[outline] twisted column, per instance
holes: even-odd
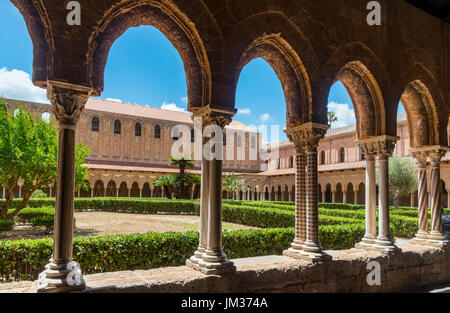
[[[430,152],[430,159],[431,161],[430,166],[431,190],[430,194],[431,200],[431,230],[428,241],[431,245],[436,246],[442,248],[448,245],[448,242],[445,238],[442,233],[442,218],[441,195],[440,170],[440,161],[446,152],[448,150],[442,147],[441,147],[438,147]]]
[[[54,113],[58,121],[59,133],[58,164],[55,215],[54,236],[54,240],[52,257],[44,272],[39,275],[38,286],[38,292],[64,292],[85,289],[85,284],[78,263],[72,260],[73,241],[74,189],[75,181],[74,177],[75,163],[75,135],[76,127],[82,111],[91,91],[91,88],[73,85],[60,82],[48,81],[48,97],[52,102]]]
[[[332,258],[328,254],[324,253],[319,241],[318,224],[318,166],[317,161],[318,155],[317,151],[319,140],[323,138],[329,126],[313,123],[307,123],[287,130],[286,132],[291,140],[295,144],[297,152],[296,187],[296,237],[290,248],[283,253],[290,256],[315,262],[327,260]]]
[[[427,189],[427,159],[430,154],[426,151],[417,150],[411,152],[418,165],[418,218],[419,216],[418,225],[418,231],[417,233],[411,242],[414,243],[423,243],[427,240],[429,235],[428,228],[428,222]]]

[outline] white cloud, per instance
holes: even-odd
[[[251,114],[251,109],[249,108],[245,108],[243,109],[238,109],[238,113],[237,111],[238,114],[249,115]]]
[[[184,97],[180,100],[183,100],[181,101],[187,104],[188,102],[188,97],[186,97],[188,96]]]
[[[123,101],[119,99],[109,98],[105,99],[107,101],[119,102],[122,103]]]
[[[10,71],[6,67],[0,68],[0,97],[36,102],[45,103],[50,103],[46,96],[46,90],[38,87],[34,86],[32,82],[29,74],[21,70],[14,69]]]
[[[168,103],[164,102],[161,106],[161,109],[174,111],[181,112],[186,112],[184,108],[182,108],[178,107],[175,103]]]
[[[260,116],[260,121],[262,122],[266,122],[270,120],[271,118],[269,114],[267,113],[263,114]]]
[[[334,102],[330,102],[328,105],[328,110],[331,111],[336,112],[336,114],[338,121],[334,123],[333,123],[332,127],[333,129],[352,125],[356,124],[355,112],[354,111],[350,106],[348,103],[342,104]]]

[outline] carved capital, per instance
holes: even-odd
[[[235,114],[237,110],[228,111],[223,109],[213,108],[209,106],[200,109],[195,112],[194,117],[202,117],[202,127],[203,129],[208,126],[212,125],[216,125],[221,127],[223,129],[232,122],[232,118]]]
[[[75,85],[67,83],[54,81],[48,81],[47,96],[53,105],[54,113],[60,125],[65,126],[75,126],[77,123],[84,108],[85,104],[89,98],[92,88],[83,86]]]
[[[379,136],[377,137],[373,137],[366,139],[356,141],[362,152],[365,154],[366,158],[370,160],[376,157],[380,159],[387,159],[392,155],[395,148],[396,141],[398,141],[400,137],[386,136]]]
[[[294,127],[284,130],[290,140],[295,145],[297,153],[313,152],[317,152],[319,142],[325,135],[329,127],[328,125],[325,125],[313,123],[310,122]]]
[[[440,161],[447,152],[449,147],[441,146],[425,146],[417,148],[410,149],[411,154],[421,168],[426,167],[427,160],[429,159],[432,167],[439,167]]]

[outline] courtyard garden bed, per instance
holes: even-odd
[[[111,233],[107,231],[78,233],[75,227],[74,252],[74,260],[80,262],[83,273],[93,273],[126,270],[146,269],[155,267],[184,265],[186,259],[192,255],[198,244],[198,231],[188,231],[198,228],[198,223],[188,219],[198,219],[200,201],[156,199],[125,199],[99,198],[97,199],[75,199],[76,218],[82,227],[85,221],[81,216],[99,215],[91,219],[93,224],[97,221],[104,226],[112,228],[117,219],[132,215],[127,230],[118,234],[120,227]],[[272,254],[279,254],[290,245],[294,237],[295,208],[293,203],[240,201],[224,200],[223,207],[223,219],[224,223],[223,244],[224,250],[229,258],[251,257]],[[319,235],[322,246],[329,250],[349,249],[362,239],[365,231],[364,224],[365,213],[364,207],[341,204],[320,204],[319,213]],[[0,275],[3,282],[15,280],[34,279],[51,257],[52,239],[4,240],[0,242]],[[401,208],[391,214],[391,231],[395,237],[412,237],[417,230],[417,211],[412,208]],[[17,227],[28,227],[33,219],[53,217],[54,211],[54,199],[31,199],[29,208],[20,213],[16,219]],[[173,219],[180,218],[175,229],[159,224],[161,232],[155,231],[146,233],[138,224],[147,219]]]

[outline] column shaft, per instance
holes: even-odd
[[[389,160],[388,160],[387,156],[383,155],[378,157],[379,171],[379,233],[376,241],[377,245],[384,246],[393,246],[390,235],[389,220],[389,189],[388,164]]]
[[[374,244],[377,236],[376,223],[376,181],[375,160],[373,156],[366,156],[366,177],[365,196],[366,200],[365,209],[366,210],[365,217],[365,222],[366,232],[363,241],[364,244]]]
[[[433,155],[432,154],[431,161],[430,177],[431,189],[430,195],[431,199],[431,230],[429,238],[432,240],[444,241],[445,239],[442,233],[442,218],[441,195],[440,170],[440,160],[441,156]]]

